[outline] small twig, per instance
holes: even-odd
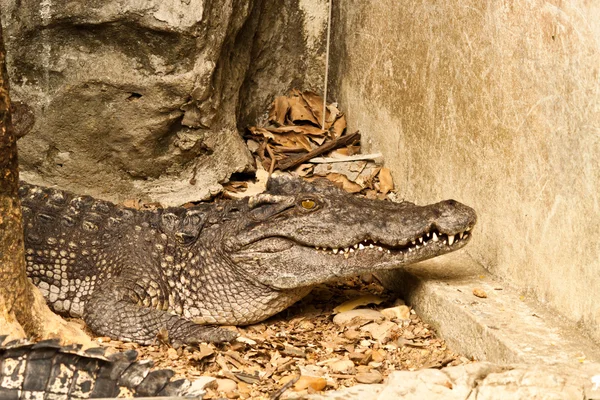
[[[269,145],[267,144],[266,148],[269,155],[271,159],[271,164],[269,170],[269,176],[272,175],[273,172],[275,167],[276,161],[277,163],[274,153]]]
[[[341,136],[333,140],[327,142],[313,150],[301,156],[290,159],[290,158],[282,162],[278,163],[278,168],[283,171],[295,167],[317,156],[336,148],[352,144],[354,142],[360,140],[360,134],[358,131],[351,134]]]
[[[270,396],[270,400],[278,400],[283,394],[286,391],[292,386],[300,379],[300,375],[297,375],[296,377],[288,382],[278,390],[275,392]]]
[[[317,157],[308,161],[311,163],[331,163],[346,162],[367,160],[371,160],[376,162],[379,161],[383,161],[383,157],[382,153],[377,153],[373,154],[360,154],[351,156],[335,157]]]

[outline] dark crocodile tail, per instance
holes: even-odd
[[[82,351],[80,346],[61,346],[57,340],[48,340],[35,343],[23,341],[13,341],[2,344],[7,337],[0,335],[0,399],[5,400],[38,399],[66,399],[113,398],[126,393],[136,397],[179,396],[190,386],[186,379],[172,380],[174,374],[173,370],[151,370],[153,366],[152,361],[137,361],[137,351],[129,351],[105,356],[103,348],[95,348]]]

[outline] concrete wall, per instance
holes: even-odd
[[[600,150],[600,3],[587,1],[489,0],[404,1],[386,0],[371,2],[349,0],[335,2],[334,11],[332,68],[334,92],[329,96],[341,103],[349,116],[350,129],[361,129],[367,150],[382,151],[403,197],[422,203],[452,197],[476,208],[480,220],[467,252],[490,271],[523,290],[523,294],[545,302],[600,340]]]

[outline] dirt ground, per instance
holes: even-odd
[[[290,393],[311,393],[338,389],[361,383],[378,383],[392,371],[437,368],[465,363],[471,361],[448,349],[444,341],[403,302],[387,291],[370,275],[365,280],[358,278],[320,286],[299,303],[259,324],[236,328],[242,338],[238,342],[216,346],[211,344],[175,349],[164,344],[145,346],[134,343],[125,343],[101,337],[95,339],[100,344],[120,351],[134,349],[138,351],[140,359],[153,359],[156,367],[174,369],[177,374],[192,381],[208,376],[218,378],[207,383],[205,398],[232,398],[251,399],[285,398]],[[335,308],[341,305],[344,312],[352,314],[350,320],[334,323]],[[385,310],[382,317],[373,320],[373,310]],[[361,318],[363,311],[367,316]],[[381,303],[365,305],[374,302]]]

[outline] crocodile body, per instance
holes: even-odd
[[[60,346],[57,340],[49,340],[36,343],[15,341],[1,345],[5,338],[0,335],[0,400],[43,399],[52,400],[98,398],[113,398],[119,395],[128,395],[153,397],[158,396],[183,396],[190,385],[186,379],[172,380],[174,374],[172,370],[151,370],[153,365],[151,361],[136,361],[137,353],[133,350],[123,353],[116,353],[109,356],[104,356],[104,349],[98,348],[81,351],[80,346]]]
[[[59,313],[82,318],[95,333],[118,339],[151,344],[159,332],[166,332],[172,342],[191,343],[202,341],[220,342],[232,340],[236,335],[233,331],[215,326],[251,324],[265,319],[301,299],[317,284],[362,273],[394,268],[444,254],[462,248],[470,239],[476,216],[472,209],[452,200],[421,207],[407,202],[397,203],[359,198],[324,183],[310,183],[283,176],[270,179],[267,192],[252,197],[184,208],[169,208],[154,210],[134,210],[84,196],[77,196],[63,191],[22,184],[20,191],[24,216],[27,274],[44,294],[52,308]]]

